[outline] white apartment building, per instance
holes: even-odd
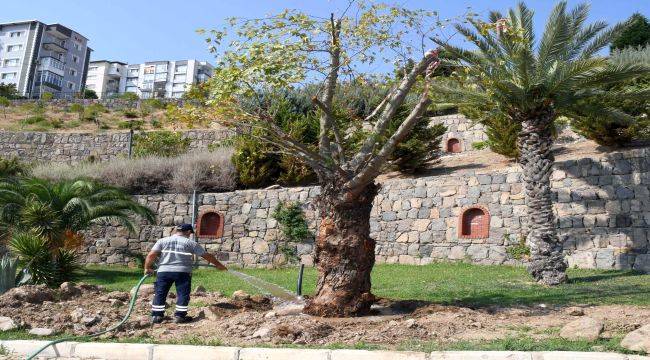
[[[37,98],[46,92],[51,93],[57,98],[73,97],[84,89],[85,82],[90,56],[92,49],[87,46],[89,40],[82,35],[60,24],[46,24],[35,20],[7,23],[0,23],[0,83],[15,84],[19,93],[23,96],[30,98]]]
[[[99,60],[90,63],[86,88],[94,90],[100,98],[109,97],[127,92],[136,93],[141,99],[154,98],[180,98],[191,85],[205,81],[212,75],[213,66],[206,62],[194,60],[162,61],[146,62],[142,64],[126,64],[115,61]]]

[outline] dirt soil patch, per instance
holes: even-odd
[[[295,344],[321,346],[332,344],[354,345],[360,342],[378,345],[385,348],[395,348],[407,342],[424,341],[453,342],[463,340],[488,340],[525,335],[538,339],[557,337],[561,327],[583,315],[603,321],[605,325],[602,337],[620,336],[641,326],[641,322],[650,318],[650,307],[624,305],[557,307],[540,304],[536,306],[506,307],[493,306],[478,308],[436,304],[420,301],[398,301],[382,299],[373,308],[373,313],[367,317],[336,319],[320,318],[302,314],[298,305],[274,304],[264,296],[239,297],[236,301],[217,292],[198,292],[193,294],[189,313],[196,318],[194,322],[186,324],[174,324],[169,317],[160,325],[150,326],[149,319],[151,288],[147,294],[138,299],[134,313],[125,326],[115,333],[104,335],[103,338],[149,338],[157,342],[195,342],[245,346],[265,344]],[[107,292],[99,286],[63,284],[62,289],[51,290],[41,286],[25,286],[11,290],[0,297],[0,316],[10,317],[21,328],[50,328],[59,333],[87,335],[106,328],[118,322],[126,312],[130,296],[127,292]],[[169,299],[167,314],[173,312],[174,298]]]

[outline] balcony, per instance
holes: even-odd
[[[69,29],[59,24],[52,24],[54,25],[49,25],[47,26],[45,31],[49,34],[57,38],[62,39],[67,39],[71,37],[73,32]]]
[[[112,67],[109,67],[107,72],[107,76],[114,77],[121,77],[122,75],[119,68],[114,66],[110,66]]]
[[[65,76],[65,64],[62,62],[52,57],[42,57],[40,60],[40,64],[38,69],[42,71],[48,71],[52,72],[61,76]]]
[[[67,48],[63,45],[58,43],[50,42],[45,42],[47,43],[43,43],[43,48],[46,50],[55,52],[59,53],[63,53],[67,52]]]

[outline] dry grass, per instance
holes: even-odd
[[[96,163],[83,163],[72,165],[55,163],[38,165],[32,171],[33,176],[53,180],[84,178],[88,178],[125,189],[133,194],[180,193],[188,193],[195,189],[199,191],[229,191],[236,188],[236,172],[230,160],[232,153],[232,149],[220,148],[210,152],[188,153],[175,158],[147,157],[135,159],[119,159],[108,162]]]

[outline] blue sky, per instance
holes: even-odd
[[[297,8],[316,15],[327,15],[334,9],[341,9],[347,1],[339,0],[160,0],[155,1],[147,0],[36,0],[8,1],[2,0],[0,7],[0,22],[31,19],[36,19],[46,22],[58,22],[74,29],[91,39],[90,45],[94,50],[93,59],[119,60],[131,63],[158,60],[171,60],[192,58],[214,62],[214,57],[208,52],[204,40],[195,33],[195,29],[220,27],[225,17],[258,17],[277,12],[285,8]],[[460,16],[470,5],[475,13],[485,14],[492,9],[504,10],[516,3],[516,0],[397,0],[385,2],[398,3],[408,7],[424,8],[439,11],[442,17]],[[650,17],[650,0],[591,0],[591,20],[601,19],[613,23],[624,20],[635,11]],[[528,0],[527,4],[536,11],[536,27],[541,31],[544,21],[555,1],[547,0]],[[570,5],[582,2],[571,0]]]

